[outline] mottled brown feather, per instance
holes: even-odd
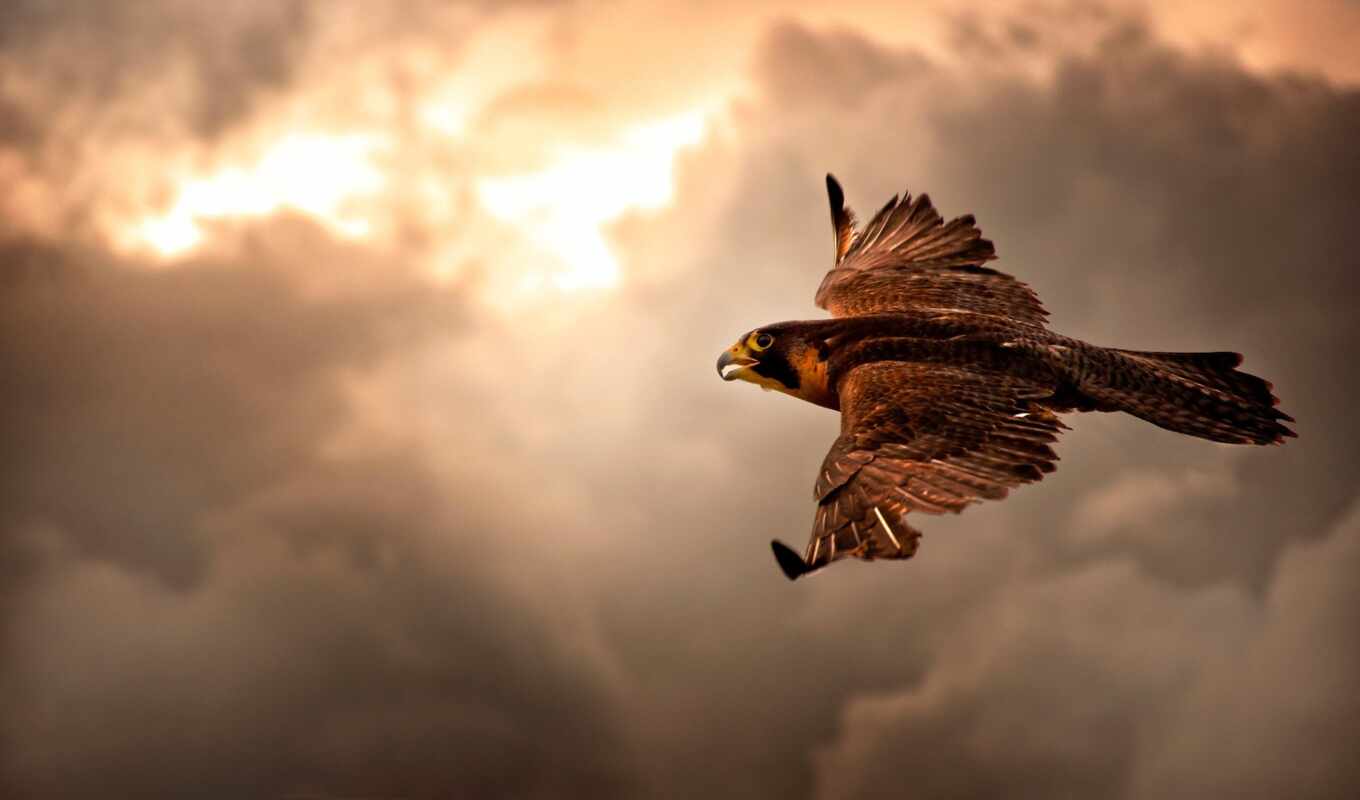
[[[958,310],[991,315],[1040,326],[1045,325],[1047,315],[1033,290],[1011,276],[981,265],[997,256],[991,242],[983,237],[970,214],[945,223],[926,195],[894,197],[858,233],[854,229],[854,215],[844,204],[844,194],[833,176],[826,177],[837,248],[835,265],[824,278],[815,298],[818,305],[837,316],[941,310]]]
[[[914,555],[919,534],[905,520],[909,512],[956,513],[979,499],[1003,499],[1010,488],[1037,480],[1053,469],[1057,457],[1050,446],[1064,426],[1037,404],[1052,392],[1038,383],[1018,377],[979,373],[936,363],[878,361],[851,368],[838,382],[843,429],[824,462],[813,492],[818,503],[812,534],[803,558],[812,570],[844,557],[902,559]]]

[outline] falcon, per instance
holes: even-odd
[[[1064,428],[1059,413],[1120,410],[1165,429],[1222,443],[1272,445],[1294,436],[1267,380],[1236,370],[1243,357],[1233,352],[1153,352],[1100,347],[1050,331],[1044,307],[1029,286],[984,264],[997,256],[970,214],[945,223],[927,195],[894,197],[860,229],[835,177],[827,177],[836,258],[814,298],[833,318],[775,323],[745,333],[717,359],[717,370],[724,381],[743,380],[841,413],[841,429],[817,475],[813,494],[817,504],[810,539],[802,555],[778,541],[771,542],[778,565],[791,580],[842,559],[909,559],[917,552],[921,534],[907,522],[911,513],[956,513],[978,500],[1002,500],[1011,488],[1037,481],[1056,468],[1053,443]]]

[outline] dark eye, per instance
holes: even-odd
[[[756,336],[754,344],[757,349],[763,350],[768,348],[774,343],[774,337],[767,333],[761,333]]]

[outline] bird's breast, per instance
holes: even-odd
[[[809,349],[799,356],[794,366],[799,375],[800,381],[798,389],[790,393],[808,402],[835,410],[839,410],[839,400],[834,388],[829,385],[829,366],[828,361],[820,357],[816,350]]]

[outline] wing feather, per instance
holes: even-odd
[[[818,305],[838,317],[890,312],[960,310],[1043,326],[1048,316],[1033,290],[1009,275],[982,265],[996,256],[993,244],[983,237],[971,214],[945,223],[926,194],[895,196],[857,233],[854,214],[844,204],[844,192],[833,176],[826,176],[836,241],[836,257],[833,268],[826,274],[815,298]]]
[[[904,559],[914,555],[920,535],[907,521],[909,513],[957,513],[975,501],[1003,499],[1011,488],[1038,480],[1054,469],[1057,457],[1051,445],[1065,426],[1034,403],[1048,392],[1037,383],[1012,376],[980,373],[935,363],[884,361],[861,365],[848,371],[838,383],[842,414],[842,432],[829,450],[813,492],[818,503],[811,536],[802,557],[775,550],[791,578],[846,557]]]
[[[856,237],[856,227],[857,221],[853,211],[845,206],[843,190],[833,176],[828,173],[826,181],[835,238],[835,263],[839,264],[852,245]]]

